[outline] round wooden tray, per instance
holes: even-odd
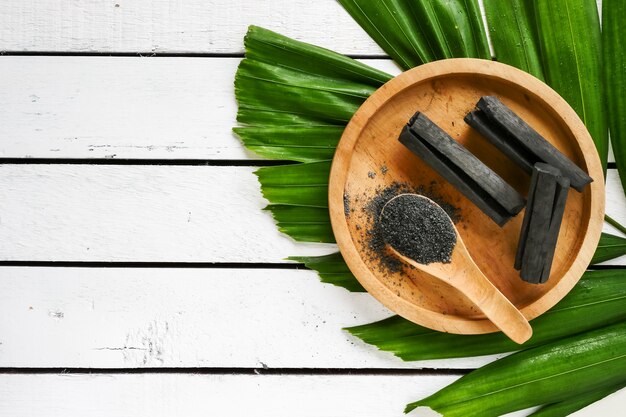
[[[423,65],[403,73],[380,88],[356,112],[344,132],[333,160],[329,183],[329,204],[332,226],[339,248],[350,269],[367,291],[394,312],[418,324],[441,331],[464,334],[475,334],[497,331],[496,327],[482,316],[466,298],[453,288],[407,266],[396,272],[380,267],[379,258],[372,253],[368,230],[373,217],[368,205],[380,190],[394,183],[406,183],[423,189],[460,209],[460,218],[457,227],[475,262],[495,286],[530,320],[542,314],[565,296],[581,277],[591,259],[600,237],[604,212],[604,192],[603,171],[592,139],[578,116],[558,94],[539,80],[515,68],[495,62],[473,59],[449,59]],[[397,141],[400,131],[414,113],[420,110],[500,175],[523,195],[528,195],[529,176],[464,122],[463,118],[483,95],[495,95],[593,178],[594,182],[581,193],[570,189],[550,278],[546,284],[529,284],[522,281],[513,265],[524,210],[501,228],[422,161]]]

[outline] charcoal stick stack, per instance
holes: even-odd
[[[421,112],[417,112],[403,129],[398,140],[423,160],[461,192],[495,222],[502,227],[511,217],[519,213],[525,204],[525,199],[514,189],[492,170],[456,141]]]
[[[537,284],[546,282],[550,275],[551,267],[570,184],[569,178],[563,175],[559,169],[543,163],[536,163],[533,167],[527,206],[522,225],[515,262],[515,268],[520,270],[520,276],[524,281]]]
[[[573,188],[581,192],[587,184],[594,180],[543,137],[497,98],[492,96],[484,96],[476,104],[477,109],[471,112],[465,117],[465,121],[501,151],[531,175],[534,165],[538,162],[546,163],[560,170],[563,176],[568,177]]]

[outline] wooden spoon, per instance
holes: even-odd
[[[426,197],[415,194],[400,194],[387,202],[381,211],[380,218],[384,238],[389,250],[400,259],[418,269],[450,285],[458,290],[477,306],[483,314],[511,339],[520,345],[532,336],[532,328],[526,319],[521,313],[485,276],[474,262],[455,226],[445,211],[437,204]],[[438,261],[425,264],[406,256],[391,244],[397,241],[388,230],[401,230],[402,224],[398,225],[391,217],[393,212],[397,212],[413,205],[424,207],[424,202],[433,206],[429,208],[436,218],[448,220],[449,224],[445,224],[446,232],[456,234],[456,243],[453,247],[433,248],[432,253],[445,252],[442,256],[449,255],[449,262]],[[413,210],[404,210],[402,214],[405,221],[423,224]]]

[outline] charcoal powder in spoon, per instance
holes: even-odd
[[[403,255],[425,265],[435,262],[449,263],[456,243],[456,232],[450,219],[442,208],[425,198],[409,194],[403,194],[389,201],[382,211],[380,222],[383,237],[386,243]]]
[[[413,193],[425,196],[437,203],[455,223],[461,220],[460,210],[448,202],[439,195],[437,190],[438,184],[434,181],[428,186],[414,186],[408,183],[400,182],[394,182],[386,186],[379,186],[371,191],[373,195],[366,201],[359,215],[361,219],[365,221],[360,243],[364,245],[367,259],[378,268],[378,272],[386,276],[402,270],[408,266],[389,251],[383,237],[380,216],[383,208],[388,201],[401,194]],[[355,201],[360,197],[356,196]]]

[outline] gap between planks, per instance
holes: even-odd
[[[4,164],[21,165],[51,165],[55,164],[74,165],[109,165],[132,166],[150,165],[165,166],[247,166],[256,167],[269,166],[292,165],[297,163],[296,161],[264,159],[259,160],[239,159],[226,159],[222,160],[200,159],[145,159],[107,158],[103,159],[75,158],[0,158],[0,165]],[[617,169],[616,162],[608,162],[607,169]]]
[[[303,375],[307,376],[328,375],[380,375],[395,376],[408,375],[431,376],[445,375],[462,376],[472,371],[472,369],[449,369],[445,368],[427,369],[373,368],[369,369],[359,368],[269,368],[265,367],[253,368],[205,368],[199,367],[157,368],[71,368],[67,367],[51,368],[36,368],[9,367],[0,369],[0,374],[33,374],[37,375],[54,374],[72,375],[93,374],[187,374],[210,375]]]
[[[53,165],[57,164],[68,165],[103,165],[126,166],[214,166],[255,167],[289,165],[294,165],[296,161],[276,160],[230,159],[219,160],[201,159],[137,159],[115,158],[106,158],[102,159],[98,158],[91,159],[87,158],[0,158],[0,165]]]
[[[70,268],[135,268],[158,269],[162,268],[185,269],[251,269],[310,270],[304,264],[291,262],[289,263],[265,263],[221,262],[119,262],[113,261],[109,262],[105,261],[29,261],[11,260],[9,261],[0,261],[0,267],[20,267],[43,268],[49,267]]]
[[[300,270],[312,270],[301,263],[236,263],[216,262],[212,263],[208,262],[102,262],[84,261],[80,262],[72,261],[0,261],[0,267],[17,267],[40,268],[54,267],[63,268],[134,268],[157,269],[161,268],[180,269],[261,269]],[[587,270],[626,269],[626,265],[607,265],[599,264],[589,266]]]
[[[238,58],[242,59],[246,56],[243,52],[227,53],[188,53],[183,52],[179,53],[153,52],[149,53],[143,52],[100,52],[94,51],[90,52],[52,51],[22,51],[4,50],[0,52],[0,57],[5,56],[57,56],[80,57],[126,57],[149,58]],[[388,60],[392,59],[388,55],[378,54],[346,54],[345,56],[353,59],[372,60]]]

